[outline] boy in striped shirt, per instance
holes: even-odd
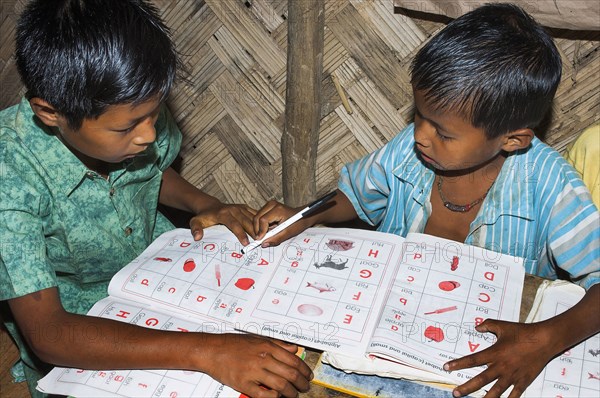
[[[496,381],[486,397],[497,397],[512,386],[511,398],[520,396],[553,357],[600,331],[600,223],[598,211],[592,202],[589,192],[575,171],[561,155],[536,138],[533,131],[548,112],[561,77],[560,56],[550,36],[524,11],[514,5],[496,4],[483,6],[453,21],[418,52],[412,64],[412,81],[415,104],[415,121],[381,149],[344,167],[339,182],[339,191],[334,206],[300,221],[264,243],[263,247],[274,245],[315,224],[348,221],[358,217],[382,231],[404,236],[409,232],[421,232],[524,258],[526,272],[552,279],[568,279],[582,286],[588,291],[580,303],[564,313],[544,322],[525,324],[488,320],[477,327],[477,331],[495,333],[498,341],[488,349],[447,363],[444,369],[451,371],[486,364],[488,369],[453,391],[454,396],[466,395]],[[297,211],[270,201],[255,216],[254,225],[260,239],[273,224],[281,222]]]

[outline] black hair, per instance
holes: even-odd
[[[170,36],[170,32],[161,19],[156,8],[144,0],[35,0],[30,2],[20,17],[16,32],[16,60],[18,70],[27,90],[28,98],[38,97],[46,101],[67,119],[70,128],[79,129],[84,118],[97,118],[111,105],[130,103],[136,105],[157,96],[162,100],[166,98],[175,80],[180,61]]]
[[[419,51],[413,61],[411,69],[411,82],[415,90],[422,91],[428,104],[439,111],[449,111],[470,121],[472,125],[485,131],[487,137],[491,139],[521,128],[534,128],[539,125],[549,110],[561,77],[561,62],[560,55],[550,35],[530,16],[523,9],[511,4],[489,4],[478,8],[452,21]]]

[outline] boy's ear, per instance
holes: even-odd
[[[512,152],[521,149],[527,148],[530,144],[534,137],[534,133],[531,129],[527,128],[521,128],[523,129],[518,129],[505,134],[504,139],[504,143],[502,149],[507,152]]]
[[[57,110],[51,106],[48,102],[38,97],[34,97],[29,100],[31,108],[37,117],[46,125],[51,127],[55,127],[59,124],[61,117]]]

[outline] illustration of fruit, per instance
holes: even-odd
[[[184,261],[183,270],[186,272],[191,272],[196,268],[196,264],[194,260],[191,258],[188,259]]]
[[[425,337],[436,342],[440,342],[444,340],[444,334],[442,329],[438,327],[433,326],[429,326],[425,329],[424,333]]]
[[[456,281],[441,281],[438,285],[439,288],[444,291],[448,291],[448,292],[460,287],[460,283]]]
[[[236,287],[242,290],[248,290],[254,286],[255,280],[251,278],[239,278],[235,283]]]

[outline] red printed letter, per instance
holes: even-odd
[[[480,293],[479,296],[479,300],[483,302],[489,302],[491,299],[489,295],[485,293]]]
[[[467,343],[469,344],[469,348],[470,352],[475,352],[480,345],[479,343],[475,344],[470,341]]]
[[[372,272],[369,270],[364,270],[364,269],[360,271],[359,274],[361,278],[370,278],[372,276]]]
[[[372,256],[376,258],[378,256],[378,252],[380,251],[371,249],[368,254],[368,256]]]

